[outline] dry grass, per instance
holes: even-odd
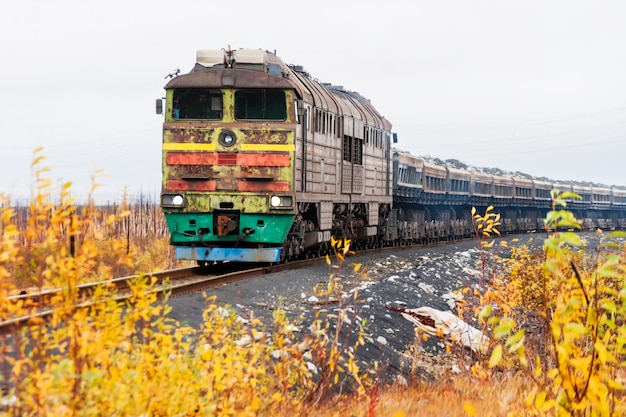
[[[365,397],[339,397],[320,405],[300,407],[288,410],[277,410],[276,416],[280,416],[353,417],[372,417],[376,416],[405,417],[419,416],[424,417],[487,416],[497,417],[502,416],[529,415],[529,410],[524,398],[530,388],[526,377],[520,376],[507,376],[499,375],[488,377],[479,377],[468,374],[445,375],[436,381],[420,382],[406,386],[397,385],[384,390],[372,391]]]

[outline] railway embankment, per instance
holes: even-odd
[[[461,290],[486,285],[485,272],[480,261],[485,259],[487,268],[500,268],[494,257],[507,258],[513,245],[526,245],[540,247],[543,235],[529,234],[521,236],[499,238],[492,249],[483,250],[477,241],[463,241],[439,246],[403,249],[394,252],[347,257],[342,263],[318,264],[300,269],[275,273],[217,288],[211,291],[217,303],[232,306],[244,321],[253,316],[261,319],[271,332],[272,313],[277,309],[284,310],[290,321],[295,323],[302,339],[306,338],[312,322],[317,319],[330,321],[332,334],[340,334],[339,341],[345,346],[352,346],[360,331],[364,329],[364,344],[356,350],[355,355],[360,365],[372,367],[378,363],[378,374],[389,382],[398,378],[432,378],[444,372],[460,372],[471,363],[472,357],[480,354],[481,330],[476,322],[471,320],[460,320],[456,304]],[[198,293],[170,300],[172,317],[184,324],[197,328],[201,327],[205,296]],[[340,288],[341,297],[320,296],[320,288],[327,288],[331,278]],[[499,246],[501,241],[506,241],[508,246]]]

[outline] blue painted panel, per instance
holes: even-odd
[[[250,262],[279,262],[282,248],[234,248],[200,247],[176,246],[176,259],[181,260],[212,261]]]

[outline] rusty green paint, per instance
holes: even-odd
[[[232,89],[222,89],[223,97],[223,103],[224,111],[222,119],[222,122],[227,123],[235,123],[236,121],[234,116],[235,112],[235,107],[234,105],[235,101],[234,96],[236,91]]]
[[[243,213],[268,213],[268,197],[266,196],[235,194],[220,194],[213,197],[211,201],[211,211],[220,209],[221,203],[232,203],[232,210],[240,211]]]
[[[286,238],[295,217],[293,214],[241,214],[238,235],[216,236],[213,229],[213,214],[209,213],[164,213],[170,232],[170,239],[172,244],[211,244],[228,243],[235,244],[244,229],[254,229],[255,233],[246,235],[238,241],[245,244],[255,244],[259,243],[279,245],[283,243]],[[197,233],[201,228],[209,231],[201,235]]]
[[[211,212],[211,203],[214,197],[207,195],[207,193],[196,194],[186,193],[187,203],[187,211],[196,212]]]
[[[268,201],[268,196],[264,195],[248,194],[238,194],[212,193],[208,196],[209,193],[188,193],[186,195],[186,206],[185,211],[189,213],[208,213],[221,209],[223,203],[227,203],[229,210],[238,211],[242,213],[270,213]],[[174,213],[180,212],[180,209],[167,209],[166,211]],[[288,213],[293,212],[290,210],[281,210],[281,213]]]

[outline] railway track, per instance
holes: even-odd
[[[170,297],[180,297],[219,286],[268,274],[301,268],[310,265],[325,262],[325,257],[297,260],[282,264],[252,266],[239,263],[227,263],[203,267],[190,267],[151,273],[145,275],[155,278],[155,283],[152,291],[160,298],[166,295]],[[33,318],[48,319],[59,305],[63,297],[63,289],[51,289],[38,292],[28,293],[7,297],[8,302],[20,303],[30,307],[30,314],[17,317],[0,317],[0,336],[7,335],[25,325]],[[77,285],[77,299],[82,301],[76,307],[86,307],[93,303],[92,296],[97,287],[104,285],[113,286],[113,293],[116,301],[129,300],[133,295],[130,289],[130,282],[138,276],[128,276],[105,281]],[[414,247],[409,245],[358,250],[359,254],[392,252]],[[442,241],[418,246],[423,247],[443,245],[451,242]]]

